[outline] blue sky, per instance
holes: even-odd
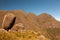
[[[32,12],[38,15],[45,12],[46,13],[50,14],[56,18],[58,20],[60,20],[60,0],[0,0],[0,10],[23,10],[27,12]]]

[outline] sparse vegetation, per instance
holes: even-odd
[[[47,28],[47,33],[51,36],[50,39],[52,40],[56,40],[60,39],[59,34],[60,36],[60,28],[49,28],[48,30]],[[58,36],[57,38],[55,37]]]

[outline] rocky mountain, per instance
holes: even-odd
[[[51,38],[52,40],[55,39],[57,35],[60,35],[59,32],[58,32],[59,30],[58,29],[60,29],[60,22],[58,21],[54,17],[49,14],[46,13],[43,13],[37,16],[37,15],[33,14],[33,13],[26,13],[25,11],[22,11],[22,10],[9,10],[7,11],[7,10],[0,10],[0,25],[1,27],[0,28],[4,28],[2,27],[3,21],[4,20],[4,16],[11,13],[11,14],[14,14],[16,16],[16,20],[15,20],[14,26],[10,30],[19,31],[19,30],[34,30],[34,31],[39,31],[42,32],[42,34],[46,36],[47,35],[47,37]],[[50,32],[53,31],[54,33]],[[9,21],[6,21],[8,23]],[[57,32],[57,34],[55,34]],[[55,34],[54,36],[53,34]],[[57,29],[55,30],[55,29]],[[7,20],[7,19],[6,20]],[[8,25],[8,24],[7,25]],[[56,30],[57,30],[57,31]],[[52,35],[51,34],[52,34]]]
[[[39,26],[40,27],[41,25],[44,25],[45,27],[50,28],[53,27],[53,28],[60,28],[59,26],[60,26],[59,24],[60,24],[60,22],[59,22],[53,17],[51,15],[44,13],[37,16],[37,15],[33,14],[33,13],[27,13],[21,10],[9,10],[9,11],[5,10],[3,11],[3,10],[0,10],[0,18],[1,20],[0,20],[0,26],[1,26],[2,22],[3,21],[4,15],[9,14],[11,13],[15,15],[17,19],[16,19],[16,23],[23,23],[24,24],[24,26],[27,26],[27,23],[28,25],[32,25],[30,27],[32,27],[34,25],[34,26]],[[31,22],[29,23],[29,22]],[[39,25],[40,25],[40,26]]]
[[[51,28],[60,28],[60,22],[59,22],[52,16],[48,14],[44,13],[38,16],[38,20],[39,24],[44,25],[44,27]]]

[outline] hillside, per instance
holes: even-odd
[[[59,40],[60,38],[59,38],[60,36],[57,35],[60,35],[59,32],[60,31],[60,22],[58,21],[54,17],[49,14],[44,13],[37,16],[37,15],[33,14],[33,13],[27,13],[21,10],[9,10],[8,12],[7,10],[0,10],[0,25],[1,27],[0,28],[2,28],[3,29],[4,27],[2,27],[2,22],[3,22],[4,18],[5,15],[7,15],[7,14],[14,14],[16,16],[16,20],[14,26],[10,30],[12,30],[12,31],[20,31],[20,30],[32,30],[37,32],[41,32],[43,36],[43,35],[49,38],[52,40],[54,39],[55,40],[56,39],[56,36],[58,36],[57,40]],[[7,21],[7,19],[6,19],[6,22],[9,22],[9,21]],[[52,33],[52,32],[55,32],[55,33]],[[7,23],[6,25],[8,25]],[[55,31],[57,31],[55,32]],[[57,34],[56,33],[57,32]],[[54,35],[55,34],[55,35]]]

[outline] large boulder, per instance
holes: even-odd
[[[17,31],[24,30],[24,25],[22,23],[18,23],[14,25],[11,30],[13,31]]]
[[[14,14],[10,13],[8,15],[7,13],[4,17],[2,24],[2,29],[3,27],[6,31],[7,30],[11,29],[15,22],[16,18]]]

